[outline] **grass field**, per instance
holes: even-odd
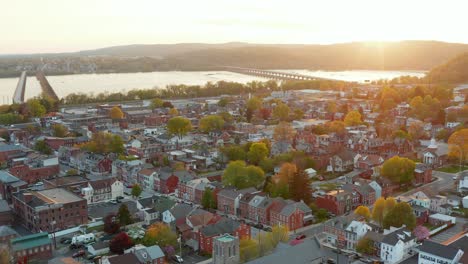
[[[458,165],[449,165],[451,166],[446,166],[441,168],[435,169],[438,171],[449,173],[456,173],[460,171],[460,166]],[[464,165],[462,168],[462,171],[467,170],[468,170],[468,166]]]

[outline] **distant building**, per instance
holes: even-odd
[[[8,204],[5,200],[0,199],[0,226],[7,225],[11,225],[13,222],[13,214],[11,209]]]
[[[108,178],[110,179],[105,179],[93,181],[88,182],[88,186],[82,189],[82,196],[86,199],[89,204],[106,201],[114,199],[119,196],[123,196],[123,183],[115,178]]]
[[[460,261],[464,253],[463,250],[454,247],[450,245],[443,245],[429,240],[425,240],[419,250],[418,264],[439,264],[464,263]]]
[[[12,255],[17,261],[17,263],[28,263],[35,259],[46,260],[52,258],[52,241],[49,237],[49,234],[45,232],[34,234],[26,236],[18,237],[11,240],[11,247]]]
[[[213,250],[212,254],[213,258],[213,264],[236,264],[240,262],[239,238],[228,234],[226,234],[213,238]]]

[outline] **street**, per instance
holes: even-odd
[[[445,191],[451,189],[453,189],[457,181],[452,178],[458,174],[444,173],[446,172],[433,171],[433,177],[437,177],[437,180],[419,187],[413,189],[404,193],[403,193],[398,196],[405,196],[410,195],[419,191],[423,191],[426,195],[431,196],[439,194],[440,191]]]

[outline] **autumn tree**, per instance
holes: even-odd
[[[259,109],[262,105],[262,100],[260,98],[256,97],[252,97],[247,101],[246,106],[247,109],[253,112]]]
[[[449,157],[459,160],[461,158],[462,162],[466,162],[468,159],[468,128],[464,128],[455,132],[450,136],[448,140],[449,148]]]
[[[385,199],[384,208],[384,215],[385,215],[395,207],[397,203],[396,199],[393,197],[388,197]]]
[[[8,249],[6,248],[0,248],[0,263],[6,263],[4,264],[11,263],[12,263],[11,260],[10,253]],[[18,263],[20,262],[18,259]]]
[[[272,197],[281,197],[285,199],[290,199],[290,189],[289,185],[297,172],[297,168],[295,164],[289,163],[287,162],[282,165],[278,174],[274,175],[269,186],[267,186],[267,190]]]
[[[109,213],[104,219],[104,232],[108,233],[109,234],[113,234],[117,233],[120,229],[120,226],[117,220],[117,215],[114,213]]]
[[[413,230],[416,225],[416,217],[412,208],[408,203],[404,202],[400,202],[395,205],[395,207],[388,211],[384,218],[383,223],[383,227],[387,229],[391,227],[400,227],[404,224],[408,229]]]
[[[420,122],[415,122],[411,123],[408,129],[408,133],[411,139],[416,142],[425,136],[424,127],[422,123]]]
[[[53,124],[51,127],[52,131],[52,135],[55,137],[65,138],[68,134],[68,128],[61,124]]]
[[[223,129],[225,121],[224,120],[221,116],[217,115],[209,115],[204,117],[200,120],[199,127],[202,132],[207,133],[216,131],[220,131]]]
[[[385,214],[385,198],[383,197],[379,197],[374,203],[372,211],[372,219],[377,222],[377,223],[382,224]]]
[[[133,222],[130,213],[126,204],[122,204],[119,208],[117,216],[119,220],[119,224],[122,226],[125,226],[130,224]],[[133,189],[132,190],[133,192]]]
[[[143,236],[142,243],[146,246],[158,245],[161,247],[173,246],[177,246],[177,234],[173,231],[172,231],[171,227],[161,222],[159,222],[151,225],[147,230],[144,237]]]
[[[115,106],[109,111],[109,115],[112,120],[116,120],[123,119],[124,115],[124,114],[120,107],[116,106]]]
[[[381,175],[389,179],[393,182],[401,184],[406,184],[411,182],[414,178],[415,162],[407,158],[396,156],[384,161],[381,171]]]
[[[284,122],[280,122],[279,124],[275,126],[273,136],[274,140],[277,141],[292,142],[293,139],[296,133],[295,129],[292,127],[290,123]]]
[[[259,117],[264,120],[268,120],[271,116],[271,110],[267,108],[261,108],[259,111]]]
[[[174,107],[173,107],[169,109],[168,112],[169,115],[174,117],[178,115],[179,113],[179,111]]]
[[[303,170],[299,170],[301,171],[296,172],[290,182],[289,191],[290,189],[291,199],[292,199],[296,201],[302,201],[307,204],[310,204],[312,195],[312,189],[311,185],[312,181],[308,176]]]
[[[370,209],[366,206],[361,205],[357,207],[354,212],[355,214],[365,218],[367,220],[369,220],[371,217],[371,213]]]
[[[329,122],[326,125],[328,132],[332,132],[337,134],[339,136],[343,136],[346,134],[346,130],[345,123],[342,121],[337,120]]]
[[[109,243],[109,248],[111,252],[118,254],[123,254],[125,250],[133,246],[134,244],[130,237],[124,232],[122,232],[113,237]]]
[[[211,188],[205,188],[205,190],[202,196],[202,205],[204,209],[216,209],[217,205],[216,204],[216,198]]]
[[[247,154],[244,149],[240,146],[227,146],[229,147],[224,147],[220,149],[224,156],[225,155],[228,159],[229,161],[242,160],[246,160],[247,156]]]
[[[182,139],[182,137],[192,130],[192,126],[190,120],[186,118],[182,117],[173,117],[167,122],[167,126],[168,132],[172,135],[177,135],[179,139]]]
[[[255,187],[260,185],[263,181],[265,177],[263,170],[261,168],[251,165],[248,167],[244,161],[231,161],[226,168],[223,174],[222,179],[224,185],[229,186],[233,186],[238,189],[242,189],[250,187]]]
[[[248,160],[253,164],[258,165],[260,161],[261,161],[268,157],[269,153],[268,152],[268,148],[267,148],[265,143],[257,142],[256,142],[251,145],[247,154]]]
[[[304,112],[300,109],[295,109],[293,113],[294,113],[294,120],[299,120],[303,118],[304,116]]]
[[[366,237],[362,237],[358,242],[356,246],[356,251],[362,254],[365,254],[370,255],[374,254],[374,244],[372,240]]]
[[[151,103],[150,107],[153,109],[159,108],[163,107],[163,102],[164,104],[163,100],[160,99],[160,98],[156,98],[152,100]]]
[[[287,121],[289,117],[290,110],[289,106],[283,103],[279,103],[274,109],[273,112],[273,116],[281,121]]]
[[[327,111],[329,113],[333,113],[333,114],[337,112],[337,107],[335,102],[333,101],[329,101],[327,104],[326,112]]]
[[[248,238],[244,239],[241,239],[239,243],[240,263],[244,263],[257,258],[259,257],[259,251],[258,242],[253,239]]]
[[[136,184],[132,186],[132,188],[131,192],[132,196],[137,198],[138,197],[141,195],[142,191],[142,190],[139,184]]]
[[[417,241],[421,241],[426,239],[429,238],[430,234],[430,232],[428,228],[422,225],[420,225],[416,227],[415,228],[413,231],[414,236],[417,238]]]
[[[360,115],[359,111],[349,111],[345,117],[344,122],[346,126],[356,126],[362,124],[361,113]]]
[[[111,153],[122,154],[125,150],[124,143],[122,139],[119,135],[114,135],[110,133],[104,132],[98,132],[93,134],[91,140],[85,144],[81,145],[82,148],[88,151],[101,154],[106,154]]]
[[[229,98],[224,97],[220,99],[217,104],[220,107],[226,107],[230,100],[229,99]]]

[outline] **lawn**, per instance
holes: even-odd
[[[448,166],[436,169],[438,171],[449,173],[456,173],[460,171],[460,166],[458,165],[451,165],[449,166]],[[468,166],[464,165],[463,167],[462,165],[462,171],[467,170],[468,170]]]
[[[319,186],[322,190],[327,191],[335,190],[337,187],[337,185],[333,183],[322,183],[324,184],[320,184]]]

